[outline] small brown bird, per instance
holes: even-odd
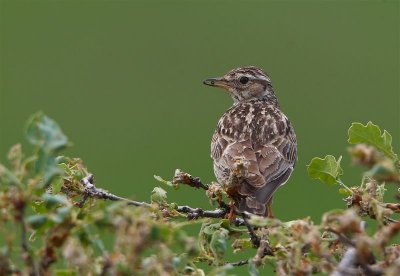
[[[211,141],[211,154],[214,164],[214,170],[217,180],[222,184],[233,201],[239,212],[247,212],[262,216],[273,217],[271,206],[274,192],[287,181],[293,170],[297,157],[297,144],[294,130],[289,120],[281,111],[269,77],[264,71],[252,66],[233,69],[222,77],[205,79],[204,84],[222,88],[228,91],[234,102],[233,106],[226,111],[220,119]]]

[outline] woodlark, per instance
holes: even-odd
[[[233,69],[222,77],[205,79],[204,84],[225,89],[234,100],[233,106],[226,111],[220,119],[211,141],[211,154],[214,164],[214,170],[217,180],[222,184],[233,201],[239,212],[247,212],[258,215],[272,217],[271,203],[274,192],[287,181],[293,170],[297,157],[297,144],[294,130],[289,120],[281,111],[269,77],[261,69],[250,66]]]

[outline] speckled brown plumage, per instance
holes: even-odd
[[[214,162],[214,170],[217,180],[224,186],[240,212],[246,211],[258,215],[269,216],[267,205],[271,203],[274,192],[287,181],[293,170],[297,157],[297,145],[295,133],[290,122],[280,109],[269,78],[262,70],[255,67],[242,67],[231,71],[221,78],[206,79],[205,84],[224,88],[229,92],[234,101],[234,105],[224,113],[219,121],[211,141],[211,156]]]

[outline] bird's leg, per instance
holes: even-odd
[[[228,218],[231,223],[233,223],[235,221],[236,217],[236,209],[235,204],[233,200],[231,200],[229,205],[230,209],[230,211],[228,215]]]
[[[273,219],[271,218],[275,218],[275,217],[272,210],[272,200],[273,202],[272,197],[267,204],[267,217]]]

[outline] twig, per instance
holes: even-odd
[[[81,180],[81,184],[85,187],[85,190],[81,200],[76,204],[80,207],[82,207],[88,198],[95,198],[116,201],[126,201],[128,205],[149,207],[153,206],[148,203],[135,201],[115,195],[95,186],[94,176],[90,174]],[[230,211],[230,206],[223,201],[219,201],[220,209],[210,210],[204,210],[200,208],[195,208],[188,206],[177,206],[176,210],[181,213],[186,213],[189,220],[193,220],[201,218],[225,218]],[[247,227],[250,237],[252,243],[255,248],[258,248],[257,259],[261,259],[267,255],[273,255],[273,252],[269,245],[267,238],[261,240],[256,234],[252,225],[247,222],[248,214],[242,213],[242,218],[235,218],[233,222],[237,226],[245,225]],[[209,187],[201,183],[200,179],[183,172],[177,171],[173,181],[179,181],[179,183],[184,183],[197,188],[201,188],[207,190]],[[248,260],[231,263],[231,265],[237,266],[247,264]]]
[[[200,208],[193,208],[189,206],[178,206],[176,211],[183,213],[187,213],[188,215],[188,219],[190,220],[194,220],[202,217],[219,218],[223,218],[227,212],[225,209],[218,209],[211,211],[204,210]]]
[[[226,262],[225,265],[238,266],[240,266],[245,265],[249,263],[249,260],[240,260],[242,261],[232,262]]]
[[[345,235],[332,228],[327,228],[326,231],[330,232],[335,234],[341,242],[347,245],[354,247],[356,246],[355,242],[353,241]]]
[[[243,220],[248,230],[249,235],[252,243],[255,248],[257,248],[257,253],[253,259],[253,261],[257,266],[261,265],[262,261],[263,258],[268,255],[270,256],[274,256],[273,250],[272,249],[269,244],[268,237],[268,229],[266,228],[262,228],[261,231],[261,238],[257,236],[252,225],[247,221],[248,217],[248,214],[244,213],[242,213]]]
[[[102,189],[95,186],[95,183],[93,174],[89,174],[81,180],[81,184],[85,187],[85,190],[81,200],[76,205],[82,208],[88,197],[114,201],[126,201],[129,205],[150,207],[152,205],[150,204],[145,202],[141,202],[135,201],[115,195]]]
[[[189,206],[178,206],[176,210],[179,212],[188,214],[187,218],[190,220],[194,220],[200,218],[208,217],[209,218],[225,218],[226,213],[229,213],[229,209],[217,209],[212,211],[208,210],[204,210],[200,208],[193,208]],[[235,218],[234,222],[236,226],[245,225],[245,221],[239,218]]]
[[[262,260],[265,256],[269,255],[270,256],[274,256],[274,254],[271,247],[270,247],[268,239],[268,234],[269,232],[267,228],[262,228],[261,231],[261,238],[259,238],[259,246],[257,250],[257,252],[255,256],[252,260],[256,266],[260,266],[262,264]]]
[[[104,256],[104,263],[101,270],[100,276],[104,276],[109,275],[110,268],[112,268],[113,264],[112,260],[108,254]]]
[[[374,276],[379,276],[384,274],[381,268],[375,266],[364,264],[366,263],[361,263],[360,265],[363,270],[364,270],[365,274],[365,275]]]
[[[384,207],[389,209],[396,213],[400,213],[400,204],[398,203],[384,203],[383,205]]]
[[[360,267],[364,273],[363,275],[379,276],[384,274],[380,268],[373,267],[367,263],[362,258],[357,251],[356,247],[356,243],[347,238],[346,236],[332,229],[327,230],[334,233],[339,237],[340,240],[350,246],[346,251],[343,256],[335,271],[330,276],[337,276],[360,275]],[[361,221],[360,228],[364,231],[366,225],[366,221]],[[375,257],[371,251],[369,258],[373,262],[375,262]]]
[[[370,265],[361,262],[360,264],[357,251],[354,247],[350,247],[345,253],[342,259],[338,265],[336,269],[331,275],[332,276],[340,276],[359,275],[360,273],[360,269],[359,271],[358,266],[360,266],[364,272],[362,275],[378,276],[383,275],[383,271],[379,268],[370,266]]]
[[[141,202],[135,201],[122,197],[113,194],[95,186],[94,176],[91,173],[81,180],[81,184],[85,187],[85,190],[81,200],[75,205],[82,207],[88,198],[95,198],[114,201],[126,201],[128,205],[150,207],[152,207],[152,205],[146,202]],[[193,220],[206,217],[211,218],[224,218],[227,213],[229,213],[229,206],[224,203],[219,204],[224,208],[213,210],[204,210],[200,208],[195,208],[188,206],[178,206],[176,210],[179,212],[188,214],[188,219]],[[236,226],[244,225],[244,221],[240,218],[236,218],[234,222]]]
[[[395,219],[393,219],[387,216],[384,216],[384,223],[385,225],[391,223],[399,223],[400,221]]]
[[[30,269],[31,269],[29,274],[35,276],[39,276],[39,272],[38,271],[35,263],[29,249],[27,238],[27,233],[25,220],[24,216],[25,212],[25,204],[23,204],[20,209],[20,213],[21,233],[21,246],[23,254],[23,260],[24,258],[27,265]]]
[[[249,224],[247,220],[247,216],[244,212],[242,215],[244,223],[247,228],[249,233],[250,239],[252,243],[255,248],[259,248],[260,244],[260,240],[258,236],[256,234],[253,227],[250,223]]]
[[[209,187],[207,184],[202,183],[202,182],[199,177],[195,177],[189,174],[178,169],[175,172],[175,174],[171,182],[174,184],[185,184],[199,189],[200,188],[201,188],[208,191]]]

